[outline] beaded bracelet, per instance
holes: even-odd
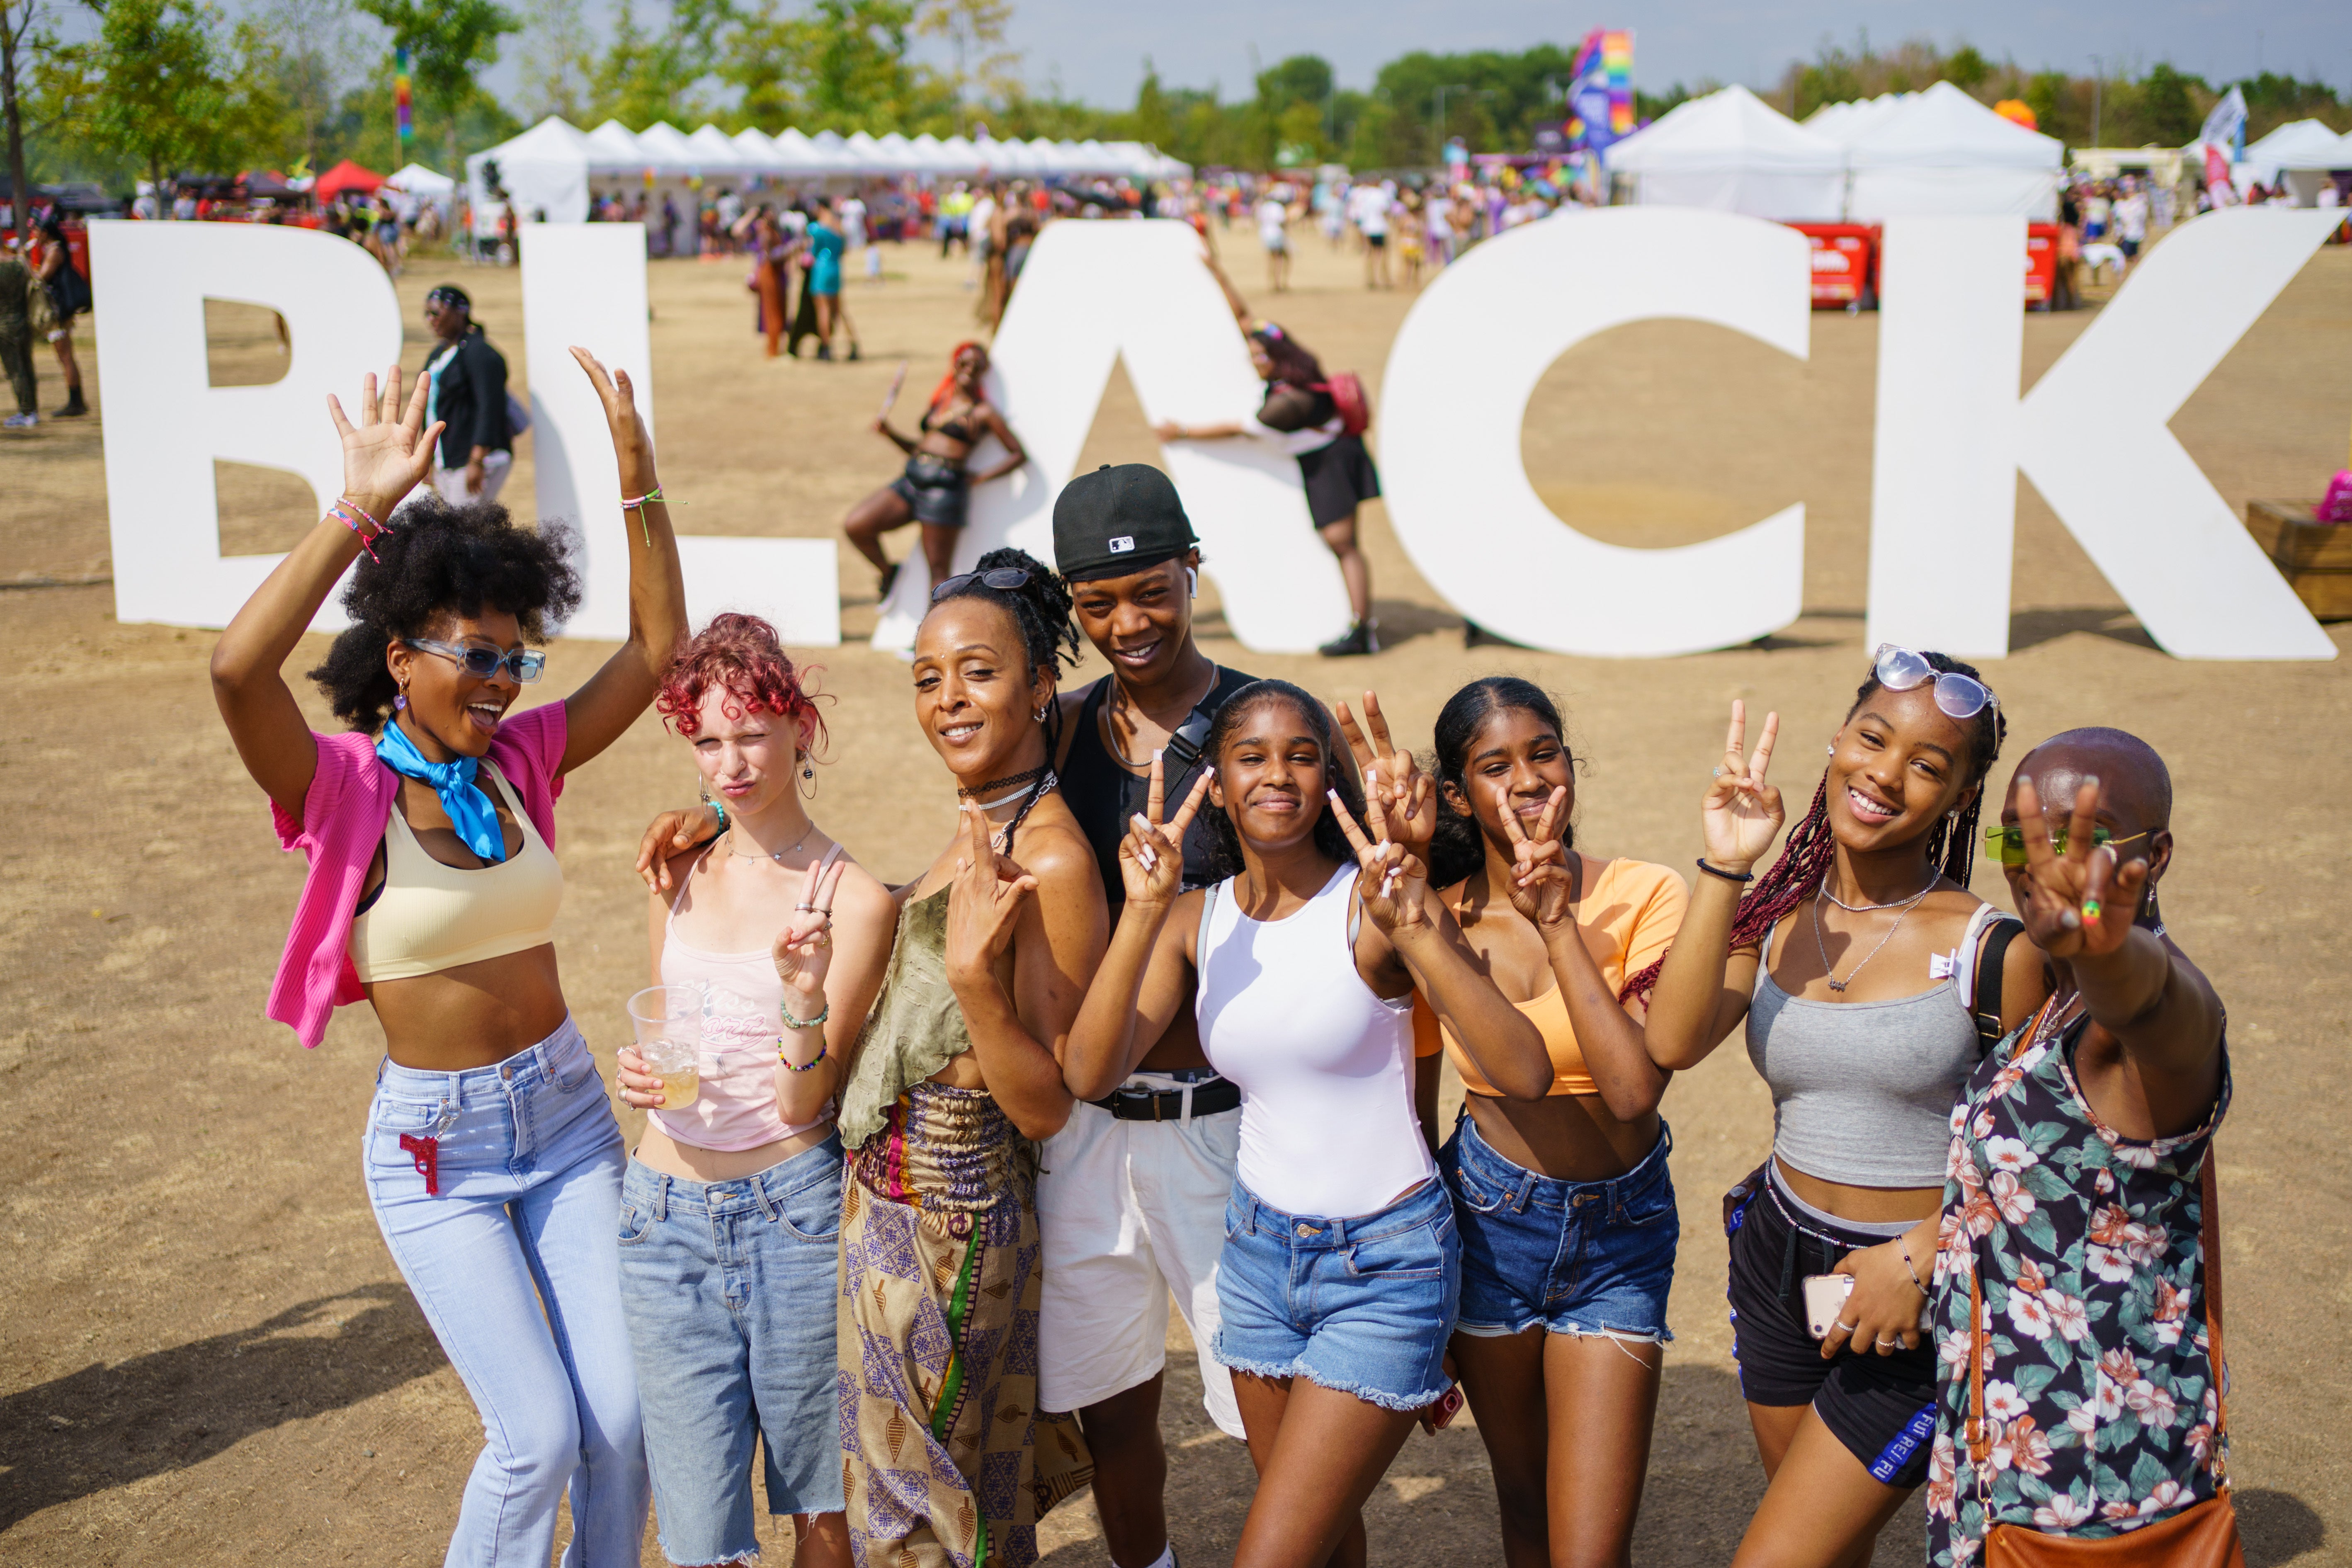
[[[373,534],[390,531],[385,525],[355,503],[340,498],[329,510],[328,514],[342,521],[357,536],[372,561],[381,563],[373,547]],[[363,520],[373,531],[362,533],[360,525]]]
[[[728,830],[728,817],[723,803],[712,797],[705,802],[713,809],[718,820],[717,836],[724,836]]]
[[[1924,1295],[1931,1294],[1927,1285],[1921,1281],[1908,1249],[1906,1238],[1898,1238],[1898,1246],[1909,1274],[1916,1289]]]
[[[805,1020],[797,1019],[791,1013],[788,1005],[780,1003],[780,1015],[787,1030],[796,1031],[818,1026],[828,1021],[830,1009],[829,998],[814,1017]]]
[[[648,502],[660,501],[666,505],[670,504],[658,485],[643,495],[635,499],[624,498],[620,504],[624,510],[640,510],[641,530],[646,545],[650,549],[651,543],[649,523],[645,521],[641,509]]]
[[[804,1072],[813,1069],[826,1058],[829,1049],[829,1042],[822,1046],[817,1055],[805,1064],[793,1063],[784,1054],[781,1038],[778,1043],[778,1062],[793,1072]]]

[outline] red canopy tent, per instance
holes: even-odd
[[[383,183],[383,177],[347,159],[319,177],[314,187],[314,195],[323,201],[347,191],[373,193]]]

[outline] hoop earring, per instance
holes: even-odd
[[[805,799],[814,800],[817,791],[813,767],[804,761],[801,771],[800,792]]]
[[[1045,704],[1041,706],[1034,711],[1033,718],[1036,722],[1043,724],[1050,709],[1051,704]]]

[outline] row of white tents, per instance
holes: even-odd
[[[688,133],[664,121],[635,132],[614,120],[586,132],[558,117],[550,117],[520,135],[467,158],[467,181],[478,214],[497,205],[486,178],[486,165],[496,163],[500,182],[520,213],[561,223],[584,220],[593,195],[614,190],[766,184],[808,186],[913,175],[929,178],[1124,178],[1138,182],[1189,175],[1190,166],[1139,142],[917,136],[784,130],[774,137],[753,128],[730,134],[709,123]]]
[[[1918,92],[1823,106],[1800,124],[1738,85],[1685,103],[1609,148],[1605,162],[1613,174],[1630,175],[1635,202],[1709,207],[1788,221],[1874,223],[1903,215],[2021,215],[2038,221],[2054,220],[2065,152],[2059,140],[2017,125],[1946,81]],[[2352,170],[2352,139],[2310,119],[2283,126],[2249,146],[2231,176],[2242,195],[2256,181],[2274,188],[2284,177],[2295,205],[2310,205],[2331,171]],[[2183,149],[2201,163],[2201,148]]]
[[[1686,102],[1607,149],[1606,163],[1612,174],[1631,175],[1636,203],[1709,207],[1784,221],[1873,223],[1912,215],[2018,214],[2043,222],[2054,217],[2064,149],[2056,139],[2018,126],[1947,82],[1920,92],[1824,107],[1800,125],[1738,85]]]

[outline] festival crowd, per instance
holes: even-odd
[[[1654,865],[1583,840],[1570,729],[1554,699],[1518,678],[1472,679],[1441,705],[1426,755],[1399,747],[1377,694],[1340,703],[1213,662],[1193,635],[1198,540],[1171,482],[1142,464],[1080,475],[1054,506],[1054,567],[1010,548],[932,577],[909,668],[912,709],[958,822],[913,880],[888,887],[819,824],[827,763],[908,716],[828,703],[763,621],[731,612],[691,627],[661,477],[628,377],[573,351],[608,416],[629,562],[631,638],[568,698],[518,710],[579,589],[571,528],[420,487],[478,443],[455,426],[461,333],[439,374],[335,405],[344,492],[235,617],[211,660],[218,707],[287,847],[310,863],[267,1009],[315,1047],[337,1006],[367,1004],[384,1037],[362,1167],[383,1239],[484,1420],[448,1561],[544,1565],[568,1500],[571,1564],[634,1564],[649,1506],[665,1555],[684,1565],[753,1562],[761,1500],[810,1565],[1028,1563],[1045,1513],[1090,1484],[1113,1564],[1173,1568],[1160,1420],[1171,1300],[1200,1348],[1203,1405],[1258,1474],[1234,1561],[1306,1568],[1368,1560],[1362,1506],[1412,1429],[1475,1413],[1511,1564],[1626,1562],[1652,1445],[1680,1230],[1666,1103],[1673,1079],[1738,1033],[1776,1107],[1771,1148],[1722,1201],[1739,1381],[1769,1482],[1735,1563],[1861,1563],[1904,1500],[1925,1488],[1924,1560],[2225,1560],[2232,1539],[2210,1142],[2231,1097],[2223,1007],[2160,906],[2175,845],[2166,763],[2120,728],[2068,729],[2030,745],[1997,799],[1986,785],[2018,722],[1978,669],[1935,651],[1878,647],[1847,707],[1790,715],[1799,755],[1824,742],[1823,773],[1798,812],[1774,780],[1784,721],[1734,701],[1679,863]],[[646,801],[643,1031],[604,1075],[566,1002],[551,940],[564,889],[554,846],[563,786],[652,707],[701,775],[702,802]],[[952,527],[964,456],[985,430],[1020,457],[966,347],[930,399],[900,488],[851,528]],[[310,675],[346,729],[312,731],[281,668],[344,574],[345,630]],[[1251,330],[1274,431],[1299,412],[1281,336]],[[2007,909],[1969,890],[1979,847],[2006,873]],[[1451,1130],[1436,1118],[1441,1059],[1468,1090]],[[1089,643],[1110,672],[1075,690],[1062,678]],[[610,1092],[646,1117],[627,1148]]]

